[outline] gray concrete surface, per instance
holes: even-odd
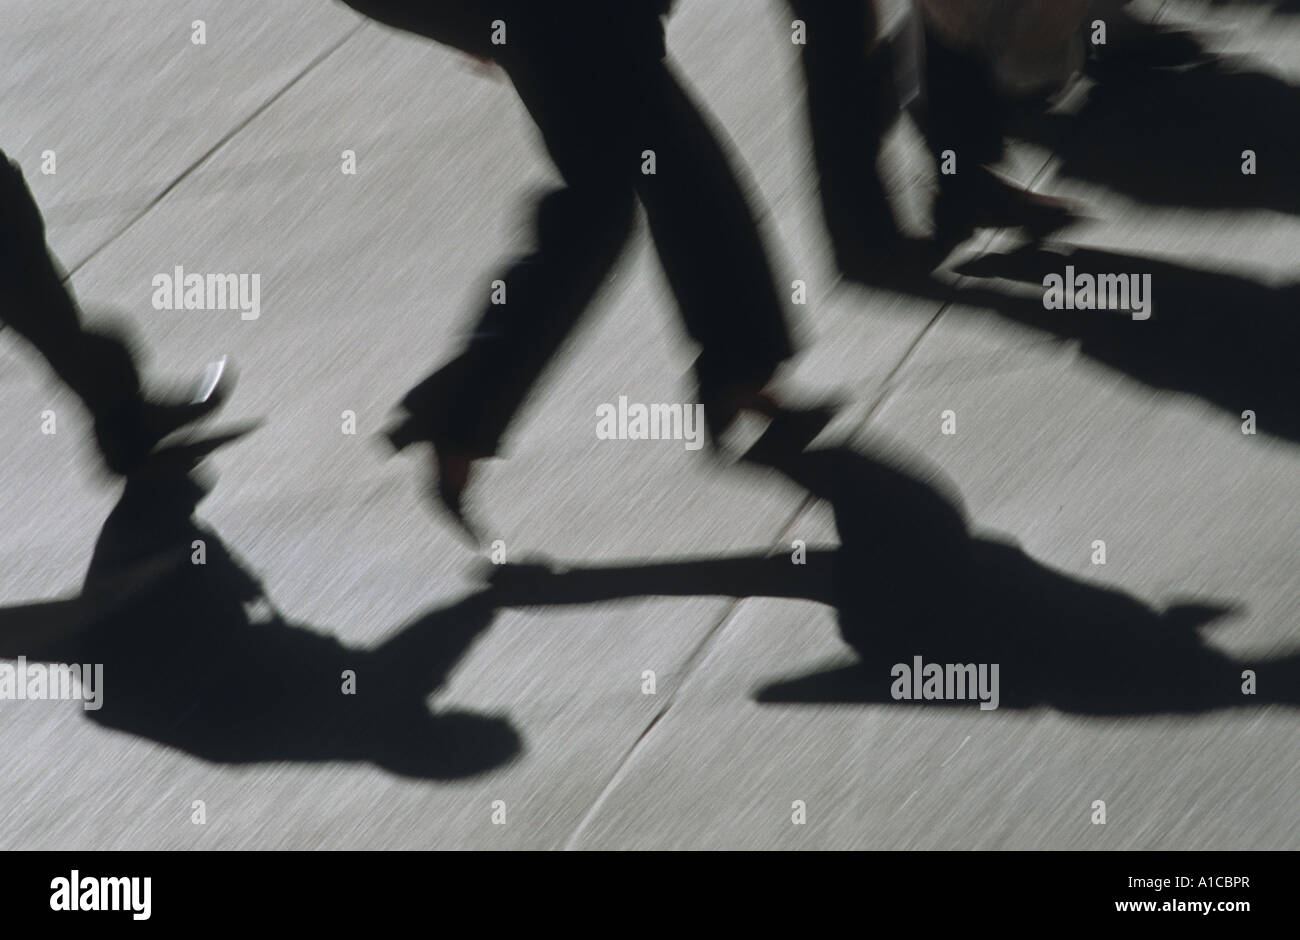
[[[475,589],[486,565],[423,505],[416,458],[389,458],[373,439],[395,400],[431,366],[449,355],[501,259],[525,245],[523,200],[553,177],[509,85],[473,74],[451,51],[388,31],[327,0],[214,0],[197,13],[163,0],[102,3],[11,0],[0,7],[3,148],[22,163],[87,315],[125,320],[148,353],[151,378],[184,379],[217,354],[229,354],[242,375],[226,419],[265,418],[264,427],[211,461],[219,481],[199,513],[265,583],[270,600],[292,620],[364,648]],[[644,599],[499,613],[431,704],[508,717],[525,743],[510,765],[455,783],[406,780],[364,763],[218,765],[87,721],[75,703],[0,702],[0,848],[1082,848],[1115,849],[1300,848],[1296,710],[1252,706],[1192,716],[1095,717],[1046,709],[986,711],[891,705],[782,706],[754,701],[758,686],[850,659],[828,609],[803,601],[701,597]],[[785,378],[802,395],[837,393],[849,403],[825,439],[903,448],[937,465],[956,485],[977,530],[1019,543],[1038,563],[1160,606],[1177,598],[1236,600],[1241,610],[1212,629],[1211,642],[1241,657],[1276,655],[1299,646],[1300,456],[1293,441],[1240,434],[1238,420],[1194,396],[1155,391],[1042,332],[981,310],[836,283],[819,221],[786,8],[768,0],[681,0],[668,34],[678,64],[738,147],[783,281],[806,279],[810,302],[795,309],[804,350]],[[508,459],[490,464],[475,492],[489,531],[516,560],[536,553],[579,564],[788,550],[793,539],[834,543],[830,511],[776,478],[724,468],[675,442],[598,442],[591,417],[600,401],[687,401],[689,360],[658,265],[641,234],[518,426]],[[0,333],[4,500],[0,504],[0,597],[7,606],[74,595],[119,486],[96,471],[85,416],[11,333]],[[1016,177],[1085,202],[1095,222],[1070,234],[1078,244],[1149,253],[1294,282],[1300,224],[1284,214],[1157,209],[1058,175],[1048,153],[1025,145],[1009,158]],[[1212,27],[1216,44],[1263,70],[1300,82],[1300,17],[1270,17],[1265,9],[1172,0],[1144,5],[1164,19]],[[262,315],[151,309],[151,276],[175,267],[261,274]],[[891,141],[887,174],[918,227],[925,167],[906,121]],[[1106,567],[1089,563],[1094,538],[1108,542]],[[958,413],[958,435],[939,433],[944,409]],[[195,18],[207,20],[207,46],[189,42]],[[344,149],[357,151],[358,174],[339,172]],[[57,151],[57,174],[39,173],[43,150]],[[44,410],[57,412],[58,433],[39,433]],[[1096,799],[1107,801],[1107,825],[1089,822]],[[206,802],[207,824],[191,823],[192,801]],[[340,432],[344,410],[356,412],[357,434]],[[807,803],[807,824],[791,824],[796,800]],[[657,672],[656,694],[641,693],[646,669]],[[494,800],[506,803],[506,824],[492,823]]]

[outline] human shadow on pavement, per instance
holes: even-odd
[[[1151,205],[1214,209],[1259,209],[1300,215],[1300,90],[1300,86],[1225,58],[1216,58],[1182,70],[1118,66],[1091,90],[1077,113],[1049,112],[1017,122],[1016,135],[1051,149],[1060,157],[1059,175],[1091,182]],[[1246,149],[1254,152],[1254,172],[1243,173]]]
[[[1069,339],[1080,340],[1082,354],[1158,389],[1193,394],[1225,410],[1234,422],[1241,423],[1244,411],[1254,411],[1259,432],[1300,441],[1300,415],[1295,355],[1300,346],[1300,283],[1269,285],[1239,274],[1203,270],[1155,257],[1084,248],[1049,249],[1026,247],[1004,254],[988,253],[959,265],[956,272],[976,278],[999,278],[1032,286],[1040,292],[1030,298],[980,287],[951,289],[946,296],[955,303],[985,307],[1009,319]],[[1047,275],[1065,276],[1069,266],[1079,275],[1150,275],[1150,318],[1136,321],[1128,310],[1046,309],[1042,292]]]
[[[150,739],[210,761],[237,764],[277,761],[369,761],[395,774],[416,778],[455,779],[490,770],[515,758],[523,748],[518,734],[505,718],[452,710],[430,710],[426,701],[495,617],[488,591],[421,616],[375,649],[353,648],[306,625],[286,622],[271,606],[258,579],[193,512],[206,491],[187,473],[179,473],[129,479],[121,498],[102,527],[79,600],[0,609],[0,656],[54,662],[103,664],[103,707],[84,713],[98,724]],[[355,674],[355,694],[344,694],[346,669]],[[271,614],[262,623],[251,615],[261,606]],[[195,565],[200,545],[207,558]],[[57,639],[35,647],[41,637]]]
[[[1201,712],[1235,706],[1281,703],[1300,705],[1300,653],[1268,661],[1237,660],[1206,643],[1199,629],[1234,608],[1222,605],[1189,603],[1156,609],[1124,592],[1073,578],[1038,563],[1013,544],[971,534],[960,504],[913,471],[841,447],[797,454],[764,438],[751,453],[752,460],[780,469],[789,479],[832,505],[841,546],[808,551],[806,565],[794,565],[787,556],[746,555],[594,567],[504,566],[495,570],[494,583],[509,606],[581,604],[644,596],[798,597],[835,607],[841,636],[858,655],[859,663],[765,686],[755,696],[763,703],[893,703],[894,664],[912,665],[918,655],[927,664],[1000,664],[1000,708],[1047,706],[1071,713],[1110,715]],[[1244,669],[1256,672],[1257,694],[1243,694]],[[916,704],[973,707],[970,701],[924,700]]]

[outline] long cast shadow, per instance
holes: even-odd
[[[1055,151],[1061,159],[1059,174],[1103,185],[1147,204],[1212,209],[1260,209],[1300,215],[1300,86],[1225,59],[1216,59],[1183,69],[1116,67],[1095,87],[1075,114],[1049,113],[1019,122],[1015,133]],[[1243,154],[1247,149],[1255,153],[1255,173],[1243,173]]]
[[[1300,704],[1300,653],[1266,661],[1239,661],[1205,643],[1199,629],[1234,608],[1225,605],[1185,604],[1156,609],[1126,593],[1080,581],[1036,562],[1015,545],[971,534],[960,506],[913,473],[842,447],[796,454],[761,442],[752,458],[779,470],[833,507],[841,546],[808,552],[807,565],[794,565],[789,558],[752,555],[598,567],[512,566],[497,570],[494,582],[509,605],[581,604],[647,595],[803,598],[835,607],[841,636],[860,658],[856,665],[775,683],[756,693],[759,701],[892,703],[893,664],[932,663],[1000,664],[1000,707],[1050,706],[1067,712],[1096,715],[1206,712],[1213,709],[1268,703]],[[1243,694],[1244,669],[1256,672],[1257,694]],[[971,704],[936,700],[924,705]]]
[[[987,307],[1014,321],[1082,342],[1081,351],[1094,360],[1122,371],[1154,388],[1193,394],[1225,410],[1238,423],[1246,410],[1255,412],[1259,431],[1300,441],[1296,355],[1300,348],[1300,284],[1268,285],[1238,274],[1206,271],[1154,257],[1083,248],[1056,250],[1024,248],[1005,254],[986,254],[957,267],[959,273],[977,277],[1009,279],[1041,289],[1048,274],[1064,275],[1069,265],[1079,274],[1150,274],[1151,319],[1136,321],[1125,311],[1046,309],[1041,298],[1014,297],[999,291],[954,288],[948,295],[953,300]]]
[[[928,275],[894,279],[889,286],[913,296],[959,306],[990,309],[1011,320],[1082,342],[1082,353],[1155,388],[1196,395],[1225,410],[1238,423],[1251,410],[1261,432],[1300,442],[1295,356],[1300,347],[1300,284],[1266,284],[1250,277],[1153,257],[1063,246],[1060,251],[1028,248],[1002,255],[987,255],[953,268],[956,273],[978,278],[1004,278],[1041,288],[1045,274],[1063,274],[1067,265],[1091,274],[1151,274],[1155,308],[1150,321],[1135,322],[1126,314],[1045,309],[1041,299],[1012,294],[991,284],[952,284]],[[1138,54],[1095,63],[1101,80],[1077,114],[1045,112],[1038,103],[1021,108],[1013,133],[1054,149],[1063,158],[1062,172],[1097,182],[1151,203],[1205,208],[1248,208],[1300,213],[1300,87],[1218,58],[1187,68],[1155,68]],[[1241,150],[1255,150],[1259,173],[1243,175]]]
[[[376,649],[350,647],[310,627],[285,621],[268,603],[260,581],[228,549],[216,532],[193,517],[204,490],[184,471],[165,478],[130,479],[98,538],[80,599],[0,609],[0,656],[53,662],[104,664],[102,708],[84,713],[99,724],[151,739],[213,762],[316,761],[370,761],[393,773],[416,778],[455,779],[483,772],[510,761],[523,750],[519,735],[505,718],[452,710],[431,711],[425,699],[443,684],[455,664],[493,621],[496,609],[488,591],[474,594],[458,603],[421,616]],[[261,606],[273,612],[267,622],[256,622],[249,612]],[[355,674],[355,694],[344,694],[345,669]],[[204,564],[193,564],[199,541],[206,556]]]
[[[1079,581],[1037,563],[1015,545],[972,534],[958,501],[913,471],[843,448],[799,453],[781,442],[778,427],[751,450],[750,460],[780,471],[833,508],[841,546],[809,551],[806,565],[759,555],[555,570],[537,565],[496,567],[490,588],[419,618],[375,650],[348,647],[329,636],[278,617],[255,623],[247,608],[266,597],[256,578],[192,512],[204,493],[189,477],[129,485],[100,533],[81,600],[0,610],[0,656],[104,665],[103,708],[85,713],[96,722],[217,762],[370,761],[398,775],[449,780],[491,770],[518,756],[523,745],[504,718],[427,708],[426,700],[502,608],[578,604],[650,595],[801,598],[835,607],[842,637],[858,655],[858,664],[770,684],[756,695],[763,702],[893,703],[894,663],[998,663],[1000,707],[1048,706],[1080,714],[1194,713],[1229,707],[1280,703],[1300,706],[1300,652],[1266,660],[1237,660],[1207,644],[1198,630],[1234,608],[1216,604],[1185,604],[1156,609],[1123,592]],[[343,671],[355,672],[358,695],[342,695]],[[190,564],[196,540],[205,543],[206,565]],[[1243,694],[1246,669],[1254,670],[1257,694]],[[916,704],[972,707],[970,703],[936,699]],[[64,634],[39,649],[28,640]],[[161,558],[160,546],[181,557]]]

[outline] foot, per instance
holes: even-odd
[[[471,476],[474,461],[490,455],[472,453],[468,449],[456,445],[421,427],[414,416],[408,415],[384,433],[384,437],[395,452],[400,452],[413,444],[424,442],[431,444],[431,468],[432,490],[436,495],[436,500],[457,524],[458,529],[476,547],[481,544],[481,538],[465,513],[463,497]]]
[[[940,262],[959,245],[973,236],[977,228],[1020,228],[1036,242],[1041,241],[1078,220],[1079,216],[1071,202],[1039,194],[1010,183],[989,171],[981,171],[979,180],[960,189],[948,188],[941,191],[935,203],[934,216],[935,241]]]
[[[94,434],[105,463],[113,473],[128,475],[142,464],[162,440],[177,431],[211,414],[224,403],[233,385],[233,373],[226,368],[225,357],[209,365],[193,393],[185,399],[180,397],[154,401],[137,399],[97,416],[94,425]]]

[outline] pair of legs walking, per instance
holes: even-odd
[[[550,4],[521,3],[505,17],[507,42],[493,51],[538,128],[565,185],[542,198],[536,209],[537,248],[504,271],[505,303],[487,304],[463,352],[411,391],[402,402],[408,417],[389,435],[397,448],[421,439],[434,443],[442,501],[459,516],[459,500],[472,460],[496,454],[509,423],[610,272],[630,235],[638,199],[644,207],[652,237],[688,334],[701,348],[694,370],[710,428],[716,435],[740,409],[774,410],[762,391],[779,364],[793,354],[782,306],[756,222],[719,140],[665,62],[658,0],[633,0],[615,5],[602,0],[567,0]],[[360,0],[352,5],[374,16],[385,5]],[[438,38],[442,23],[416,30]]]
[[[805,25],[801,53],[812,142],[818,173],[823,214],[839,270],[848,277],[874,283],[889,283],[925,274],[978,226],[1022,226],[1041,236],[1069,222],[1068,206],[1004,183],[987,168],[1002,159],[1008,114],[1006,100],[996,87],[989,65],[970,52],[947,45],[923,18],[923,45],[925,105],[917,115],[936,169],[942,166],[948,149],[957,155],[961,171],[953,175],[939,174],[932,243],[918,243],[905,237],[898,227],[876,166],[884,137],[899,112],[891,44],[881,42],[879,14],[874,3],[839,0],[787,0],[791,14]]]

